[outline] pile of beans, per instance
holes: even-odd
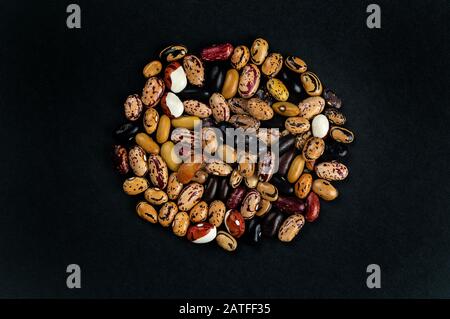
[[[236,251],[238,238],[253,243],[259,243],[263,237],[276,237],[283,242],[292,242],[306,222],[313,222],[319,217],[320,199],[330,201],[338,197],[338,190],[331,184],[346,179],[349,169],[341,162],[348,153],[347,144],[354,140],[354,133],[343,127],[347,118],[340,110],[343,102],[331,89],[324,89],[319,77],[309,70],[305,62],[297,56],[286,56],[270,51],[268,41],[258,37],[249,48],[244,45],[234,46],[229,43],[214,45],[201,49],[198,55],[191,54],[184,45],[172,45],[162,50],[158,58],[144,66],[143,74],[147,79],[141,95],[136,94],[128,96],[124,104],[124,114],[127,121],[114,131],[115,142],[113,156],[115,169],[126,178],[122,186],[126,194],[141,197],[136,207],[137,214],[146,221],[170,228],[176,236],[183,237],[194,243],[207,243],[215,240],[219,246],[228,251]],[[231,128],[240,128],[250,133],[245,137],[244,145],[254,142],[268,150],[263,155],[254,153],[246,147],[241,151],[225,139]],[[195,155],[191,148],[177,148],[180,144],[200,139],[201,148],[216,156],[215,161],[208,161],[205,157],[192,161]]]

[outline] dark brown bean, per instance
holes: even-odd
[[[305,217],[308,222],[312,222],[316,220],[319,216],[320,208],[320,201],[318,195],[313,192],[310,192],[306,199],[307,205],[307,207]]]
[[[229,209],[236,209],[239,207],[243,200],[246,194],[246,190],[244,186],[239,186],[233,190],[230,194],[226,202],[226,207]]]
[[[257,244],[261,242],[261,235],[262,235],[260,219],[254,218],[246,221],[246,230],[244,234],[244,239],[250,243],[253,244]]]
[[[284,130],[284,124],[286,119],[287,118],[280,115],[276,114],[270,119],[265,121],[261,121],[260,126],[260,127],[265,128],[283,128]]]

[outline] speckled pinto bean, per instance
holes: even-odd
[[[201,87],[204,86],[205,82],[205,69],[203,63],[197,56],[193,55],[188,55],[184,57],[183,62],[183,67],[185,71],[187,79],[189,83],[195,86]]]
[[[147,78],[158,75],[161,71],[162,69],[162,64],[161,62],[157,60],[153,60],[146,65],[143,70],[143,75]]]
[[[209,219],[209,223],[217,227],[221,226],[225,216],[226,210],[225,204],[222,201],[218,200],[214,200],[209,206],[209,213],[208,211]]]
[[[195,205],[190,211],[189,216],[190,216],[190,220],[195,223],[201,222],[206,220],[208,216],[208,205],[205,201],[201,201]]]
[[[168,202],[164,204],[163,204],[159,211],[158,218],[159,223],[164,227],[169,227],[173,221],[175,217],[175,216],[178,212],[178,208],[176,204],[173,202]]]
[[[275,77],[280,71],[283,65],[283,58],[281,54],[277,53],[270,53],[265,60],[261,67],[261,70],[263,74],[269,77]]]
[[[212,114],[216,122],[228,121],[230,117],[230,110],[227,102],[223,95],[219,93],[214,93],[211,97],[209,101],[211,110],[212,110]]]
[[[193,182],[185,187],[181,192],[179,196],[177,204],[180,211],[188,211],[195,205],[200,201],[203,195],[204,189],[203,185],[199,184],[200,183]]]
[[[253,43],[250,50],[252,62],[256,65],[260,65],[263,63],[267,56],[269,51],[269,46],[268,42],[264,39],[260,38],[257,38]]]
[[[128,154],[127,150],[124,146],[120,145],[115,145],[113,151],[113,161],[116,171],[123,175],[127,174],[129,171]]]
[[[246,109],[250,114],[251,115],[258,120],[265,121],[271,119],[274,115],[273,108],[272,110],[271,106],[264,101],[258,98],[251,98],[248,102],[246,108]]]
[[[207,118],[211,116],[212,112],[208,105],[196,100],[185,100],[183,103],[185,112],[190,115],[196,116],[200,118]]]
[[[167,185],[168,181],[168,169],[166,164],[162,157],[158,155],[150,154],[148,161],[150,180],[152,184],[161,189],[165,189]]]
[[[133,121],[134,121],[138,120],[141,114],[143,109],[143,105],[142,102],[137,94],[136,94],[128,96],[128,97],[124,104],[124,108],[125,116],[128,120]]]
[[[248,62],[250,58],[250,50],[244,45],[240,45],[235,48],[231,57],[231,65],[237,70],[241,70]]]
[[[228,251],[232,251],[236,250],[238,244],[237,243],[236,239],[228,233],[224,231],[220,231],[217,233],[216,240],[218,245],[224,249]]]
[[[293,56],[288,56],[285,60],[285,65],[292,71],[297,73],[301,73],[306,72],[307,68],[307,66],[305,62],[301,59],[299,57]]]
[[[165,87],[164,81],[162,79],[155,77],[150,77],[147,81],[142,93],[142,102],[148,107],[154,107],[158,104],[162,97],[164,93]]]
[[[323,87],[321,82],[317,75],[315,73],[308,71],[307,71],[301,74],[301,80],[303,87],[309,96],[318,96],[322,94]]]
[[[153,224],[157,223],[158,221],[158,214],[153,206],[143,200],[136,205],[136,211],[139,216],[145,220]]]
[[[311,137],[306,143],[303,149],[303,157],[308,161],[315,160],[319,158],[323,153],[325,149],[325,143],[321,138],[315,137]]]
[[[175,235],[179,237],[183,237],[186,235],[188,228],[190,224],[189,215],[185,212],[178,212],[175,216],[172,225],[172,230]]]
[[[123,184],[123,189],[126,194],[131,195],[137,195],[143,193],[150,186],[148,181],[145,178],[141,177],[133,177],[126,179]]]
[[[162,190],[158,188],[153,187],[148,189],[147,189],[144,194],[145,199],[151,204],[156,205],[161,205],[168,201],[168,195]]]

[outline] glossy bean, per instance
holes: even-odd
[[[277,211],[272,211],[264,217],[262,223],[261,227],[262,235],[266,237],[273,237],[277,234],[279,229],[285,218],[285,216],[281,213]]]
[[[235,209],[240,206],[244,198],[246,193],[246,188],[241,185],[231,191],[228,196],[226,203],[226,207],[229,209]]]
[[[296,197],[286,196],[279,195],[278,198],[273,204],[278,210],[287,214],[302,214],[305,212],[306,206],[304,201],[303,200]]]
[[[203,194],[203,199],[207,202],[211,202],[215,197],[218,190],[218,178],[215,176],[210,176],[207,181],[205,185],[205,190]]]

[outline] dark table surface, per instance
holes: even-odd
[[[265,297],[270,298],[365,297],[450,297],[450,226],[448,62],[448,37],[449,5],[447,1],[377,1],[381,8],[382,29],[367,29],[367,1],[77,1],[82,11],[82,29],[72,31],[66,27],[66,6],[73,1],[24,2],[19,0],[0,4],[1,43],[0,48],[0,133],[2,142],[0,200],[0,297]],[[226,253],[214,245],[198,246],[178,239],[160,227],[147,224],[135,216],[134,207],[136,200],[122,193],[120,178],[112,171],[109,159],[112,129],[122,121],[122,104],[126,95],[141,91],[143,84],[142,67],[167,44],[184,43],[195,50],[211,43],[228,41],[248,45],[258,36],[266,38],[275,51],[299,54],[328,87],[334,88],[343,98],[349,127],[357,134],[351,149],[349,180],[339,185],[341,196],[334,202],[323,205],[320,220],[304,228],[296,241],[288,246],[269,239],[259,247],[242,245],[234,255]],[[70,290],[66,287],[66,265],[78,263],[82,270],[82,288]],[[366,288],[366,266],[373,263],[380,264],[382,272],[382,289]]]

